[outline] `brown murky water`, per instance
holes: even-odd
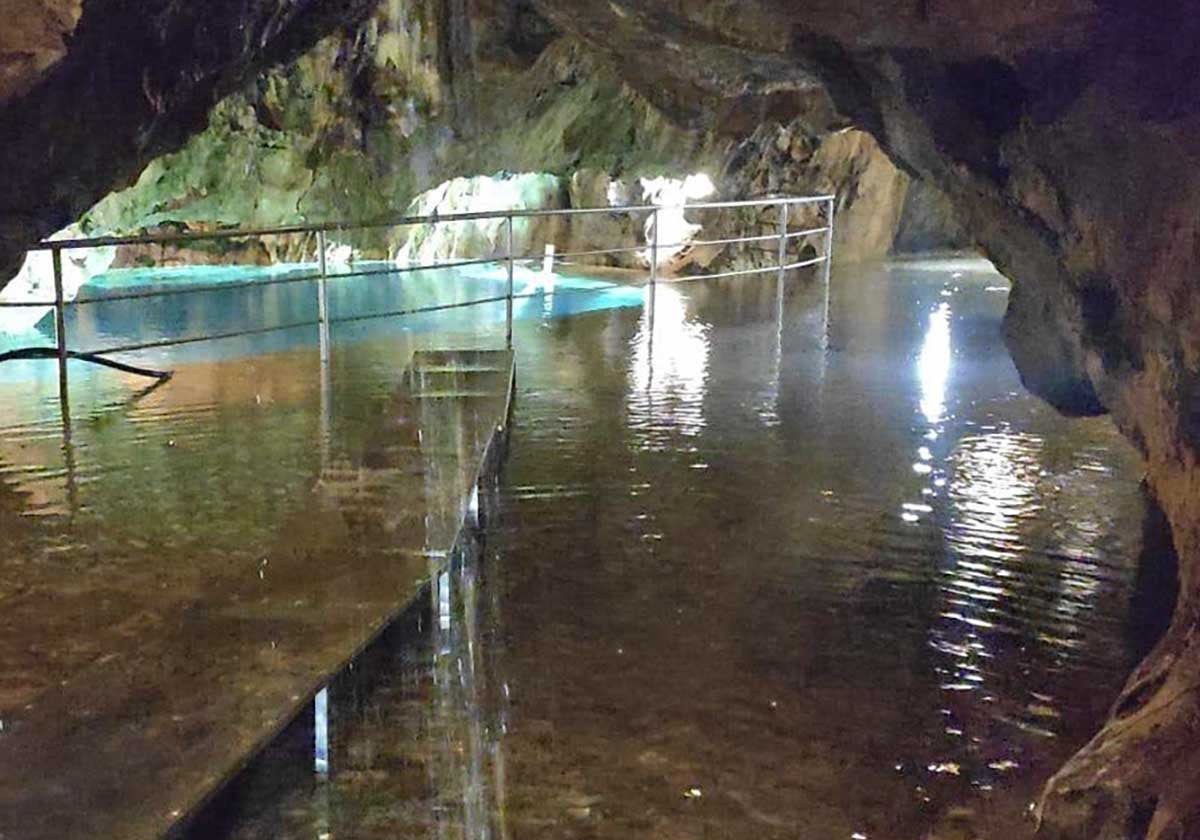
[[[1006,285],[995,275],[962,273],[951,264],[934,273],[907,268],[840,278],[832,354],[814,352],[803,305],[785,307],[781,331],[770,304],[738,303],[715,288],[669,290],[658,301],[652,350],[646,325],[578,324],[551,368],[527,366],[511,459],[500,582],[505,682],[511,689],[504,799],[512,837],[706,837],[919,838],[932,829],[941,837],[1009,837],[1029,831],[1023,812],[1041,783],[1096,727],[1132,661],[1125,626],[1141,516],[1135,457],[1105,421],[1066,421],[1023,392],[999,337]]]
[[[832,353],[819,350],[816,290],[790,292],[780,306],[773,281],[660,287],[653,310],[613,309],[519,323],[519,389],[509,462],[484,547],[464,564],[452,616],[428,615],[375,661],[369,687],[348,688],[333,711],[333,776],[246,788],[222,808],[226,831],[235,837],[832,838],[1011,837],[1029,831],[1026,807],[1053,769],[1094,731],[1134,659],[1130,607],[1142,512],[1136,458],[1106,421],[1068,421],[1023,392],[999,335],[1007,284],[973,263],[844,270],[836,281]],[[296,349],[252,362],[197,364],[176,383],[127,407],[128,386],[81,387],[75,398],[106,406],[78,419],[71,451],[49,421],[13,421],[0,454],[12,513],[42,513],[47,526],[8,514],[5,538],[38,545],[37,564],[98,558],[79,573],[112,575],[115,590],[149,584],[181,588],[255,568],[256,545],[275,531],[320,469],[322,431],[312,353]],[[415,344],[474,340],[462,334],[384,339],[338,348],[329,447],[350,446]],[[173,567],[124,574],[116,557],[145,556],[147,544]],[[15,621],[40,609],[29,588],[0,594]],[[48,672],[37,652],[10,650],[15,675]],[[95,652],[82,644],[52,663],[64,673]],[[11,699],[34,690],[18,680],[3,686]]]

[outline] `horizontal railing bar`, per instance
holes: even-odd
[[[179,288],[161,288],[138,292],[121,293],[91,297],[77,298],[66,303],[67,307],[90,305],[114,301],[121,301],[160,297],[167,297],[186,294],[233,290],[261,286],[270,286],[303,282],[312,282],[320,278],[320,272],[293,276],[187,286]]]
[[[757,236],[709,240],[692,240],[687,242],[659,244],[660,250],[693,246],[709,246],[774,241],[778,241],[781,236],[777,233]],[[553,255],[557,261],[583,257],[646,252],[650,246],[603,249],[588,251],[557,253]],[[786,239],[794,239],[828,232],[828,226],[787,233]],[[523,259],[534,260],[541,258],[535,254]]]
[[[189,286],[176,289],[161,288],[139,292],[122,293],[92,297],[78,298],[68,302],[67,306],[88,305],[112,301],[132,300],[195,293],[202,293],[241,289],[259,286],[269,286],[303,282],[312,282],[322,278],[318,270],[313,272],[295,275]],[[469,266],[501,263],[502,259],[488,258],[436,264],[422,264],[414,266],[401,266],[393,264],[383,267],[345,272],[330,272],[325,276],[329,280],[409,273],[420,271],[430,271]],[[53,306],[54,302],[48,302],[48,306]],[[529,257],[530,262],[536,258]]]
[[[764,268],[746,269],[715,273],[696,275],[687,275],[667,279],[663,282],[674,283],[691,282],[703,280],[727,278],[732,277],[753,275],[780,271],[779,265],[773,265]]]
[[[328,319],[331,324],[344,323],[350,323],[386,317],[396,317],[455,309],[507,301],[507,296],[501,295],[499,296],[427,307],[394,310],[353,316],[345,316]]]
[[[318,320],[308,320],[273,326],[176,339],[165,339],[157,341],[108,347],[86,352],[90,355],[100,355],[135,352],[151,349],[158,349],[210,341],[215,341],[320,325]],[[502,302],[506,300],[506,296],[497,296],[450,304],[387,311],[356,316],[346,316],[328,319],[330,323],[349,323],[380,318],[427,313]],[[609,291],[613,285],[590,289],[577,288],[556,290],[552,294],[569,294],[600,293]],[[542,291],[514,295],[514,299],[528,299],[547,293]],[[86,351],[70,351],[81,354]]]
[[[689,246],[709,246],[735,244],[749,244],[757,242],[773,241],[777,243],[781,236],[777,233],[765,235],[746,237],[724,239],[708,240],[694,240],[685,244]],[[660,248],[665,247],[679,247],[677,246],[660,246]]]
[[[318,320],[307,320],[280,325],[177,339],[170,339],[104,348],[90,352],[94,355],[134,352],[150,349],[157,349],[203,342],[221,340],[320,325]],[[505,301],[505,295],[457,303],[383,312],[329,319],[330,323],[345,323],[378,318],[432,312]]]
[[[387,273],[408,273],[420,271],[432,271],[490,264],[502,265],[507,258],[501,255],[500,257],[481,258],[443,263],[408,265],[402,265],[397,264]],[[331,278],[351,275],[330,273]],[[515,260],[521,260],[521,257],[514,257]],[[525,259],[535,259],[531,257]]]
[[[794,239],[828,232],[829,228],[826,226],[824,227],[816,228],[792,232],[789,232],[786,236],[787,239]]]
[[[793,270],[823,263],[827,261],[828,257],[823,255],[811,259],[787,265],[784,266],[784,271]]]
[[[574,258],[646,252],[648,246],[639,246],[637,247],[628,247],[575,252],[570,252],[556,253],[553,255],[556,261],[560,261]]]
[[[49,307],[53,308],[55,305],[55,301],[47,301],[43,302],[35,301],[21,301],[19,302],[0,302],[0,308],[22,308]]]
[[[96,355],[137,352],[152,349],[166,348],[210,341],[216,341],[315,326],[319,325],[319,320],[306,320],[279,325],[184,338],[119,345],[86,352]],[[328,319],[330,324],[359,322],[369,320],[450,310],[503,302],[508,298],[504,295],[440,305],[392,310],[355,316],[345,316]],[[547,294],[556,295],[605,294],[621,284],[612,284],[593,288],[542,289],[512,296],[514,300],[527,300]],[[781,270],[776,265],[762,268],[676,278],[672,282],[687,282],[766,273]],[[783,270],[791,270],[824,262],[824,256],[785,266]],[[644,284],[630,288],[645,288]],[[71,351],[81,353],[85,351]]]
[[[690,210],[726,209],[746,207],[790,205],[818,203],[834,199],[834,195],[821,195],[817,196],[783,196],[772,198],[727,201],[692,203],[683,205],[681,209]],[[673,207],[665,206],[657,209],[677,209]]]
[[[103,355],[115,353],[125,353],[185,345],[209,341],[215,341],[288,330],[319,325],[317,319],[280,325],[177,339],[166,339],[157,341],[114,346],[90,351],[94,355]]]
[[[775,265],[754,269],[747,269],[718,273],[698,275],[688,275],[672,279],[667,282],[690,282],[702,280],[717,279],[774,272],[794,270],[824,262],[824,256],[809,260],[782,266]]]
[[[305,234],[343,232],[388,228],[512,218],[516,219],[558,216],[565,217],[600,214],[617,215],[672,210],[695,211],[819,203],[833,199],[832,195],[798,197],[790,196],[733,201],[693,203],[680,206],[636,205],[612,207],[549,209],[526,209],[402,217],[365,222],[344,222],[288,225],[251,229],[233,229],[214,231],[93,237],[42,241],[28,250],[46,251],[147,244],[173,244]]]

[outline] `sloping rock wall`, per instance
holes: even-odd
[[[65,227],[113,189],[130,183],[152,159],[180,148],[189,137],[202,129],[213,105],[263,69],[303,54],[331,29],[355,25],[373,10],[374,0],[323,2],[316,0],[215,0],[201,4],[156,0],[132,4],[116,0],[89,0],[72,30],[70,9],[58,3],[22,4],[26,21],[41,11],[52,22],[47,29],[22,35],[5,25],[10,38],[28,38],[33,58],[11,76],[7,97],[0,100],[0,235],[0,276],[10,277],[20,262],[25,244]],[[69,47],[60,58],[54,46],[39,53],[37,43],[52,43],[54,31],[70,32]],[[8,43],[4,49],[9,56],[21,50]]]

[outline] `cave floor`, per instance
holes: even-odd
[[[312,776],[311,729],[291,731],[215,805],[196,838],[673,837],[1019,837],[1031,831],[1025,809],[1049,774],[1096,729],[1143,645],[1130,620],[1142,511],[1137,457],[1105,420],[1067,421],[1023,391],[1000,338],[1007,283],[975,260],[841,269],[834,276],[832,352],[820,351],[820,289],[794,277],[781,301],[773,278],[659,286],[653,306],[567,312],[535,300],[515,333],[521,379],[507,464],[483,550],[464,574],[448,622],[427,614],[372,657],[370,669],[331,693],[331,776]],[[433,335],[355,336],[336,344],[331,374],[335,410],[323,432],[313,349],[288,347],[250,362],[198,361],[172,385],[131,404],[132,385],[83,384],[74,395],[97,406],[78,422],[69,451],[52,421],[53,390],[0,434],[4,540],[32,558],[20,575],[78,579],[41,600],[6,576],[3,602],[26,605],[5,626],[37,614],[105,616],[102,632],[66,627],[72,646],[55,645],[53,634],[5,647],[0,751],[26,705],[85,667],[102,667],[113,638],[143,658],[170,641],[174,619],[205,608],[188,590],[211,576],[278,592],[278,614],[243,625],[258,657],[283,664],[323,643],[302,617],[314,605],[292,594],[310,575],[296,571],[316,545],[323,567],[345,541],[312,500],[326,458],[337,464],[364,458],[403,357]],[[415,581],[421,569],[341,558],[363,597],[389,574]],[[359,517],[379,523],[353,551],[391,557],[392,533],[407,526],[363,503]],[[126,723],[151,742],[165,736],[138,717],[150,691],[128,703]],[[159,612],[128,610],[127,591],[163,593]],[[466,347],[481,336],[446,329],[437,342]],[[207,697],[237,694],[217,673]],[[121,785],[112,768],[95,761],[83,766]]]

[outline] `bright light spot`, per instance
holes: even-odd
[[[643,330],[635,346],[632,360],[633,392],[629,407],[632,421],[643,428],[658,430],[668,426],[689,437],[699,434],[706,426],[703,408],[707,389],[710,349],[706,326],[688,318],[685,299],[677,289],[666,283],[657,288],[654,306],[654,318],[643,317]],[[653,336],[648,332],[652,322]]]
[[[950,305],[943,302],[930,316],[923,347],[917,362],[917,372],[922,392],[920,409],[930,424],[940,423],[945,413],[945,392],[951,364]]]
[[[710,197],[716,192],[716,186],[708,175],[703,173],[699,173],[690,176],[685,179],[683,188],[686,196],[689,200],[696,201],[701,201]]]
[[[655,216],[658,221],[658,266],[668,266],[685,250],[701,231],[702,226],[688,221],[685,216],[684,206],[689,202],[702,200],[714,195],[716,188],[710,177],[700,172],[682,179],[663,177],[641,179],[643,200],[660,208],[658,213],[649,217],[645,225],[646,240],[648,245],[655,240]],[[652,248],[648,247],[643,256],[648,265],[652,258]]]
[[[494,176],[460,177],[445,182],[417,196],[406,209],[407,216],[443,217],[460,213],[501,213],[506,210],[553,209],[559,206],[560,181],[548,173],[502,173]],[[404,228],[405,238],[394,255],[395,262],[402,266],[430,264],[477,256],[504,256],[508,249],[508,222],[502,215],[489,218],[453,222],[447,221]],[[519,218],[513,221],[513,249],[516,254],[530,254],[542,249],[545,227],[535,219]]]
[[[55,297],[53,259],[51,251],[29,251],[21,268],[0,291],[0,303],[24,303],[52,301]],[[116,247],[107,247],[63,250],[61,258],[64,298],[68,302],[74,300],[82,286],[92,277],[106,273],[116,258]],[[52,306],[0,308],[0,333],[20,334],[33,330],[42,319],[51,312]],[[50,236],[50,241],[81,238],[87,235],[78,225],[72,225]]]

